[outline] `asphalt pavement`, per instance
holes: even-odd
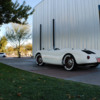
[[[0,58],[0,62],[11,66],[17,68],[31,72],[32,72],[48,76],[53,77],[54,77],[66,80],[70,80],[78,82],[87,83],[87,84],[100,85],[100,65],[98,66],[96,67],[98,68],[90,68],[86,66],[79,66],[81,67],[74,71],[67,71],[62,67],[64,66],[50,65],[47,64],[43,66],[37,66],[35,62],[35,59],[31,58]],[[2,67],[1,65],[0,67]]]

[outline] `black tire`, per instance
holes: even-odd
[[[3,56],[4,59],[6,56]]]
[[[63,63],[65,70],[70,71],[77,69],[76,68],[76,63],[74,58],[71,54],[67,54],[67,56],[66,54],[63,60]]]
[[[39,66],[43,66],[44,65],[41,54],[37,54],[35,58],[36,60],[36,64]]]

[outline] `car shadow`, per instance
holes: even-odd
[[[98,65],[98,66],[93,68],[89,66],[83,65],[85,66],[77,66],[77,69],[73,71],[81,71],[94,70],[92,71],[100,69],[100,65]],[[38,67],[51,69],[60,70],[65,70],[66,71],[63,66],[59,65],[56,65],[46,64],[42,66],[40,66]]]

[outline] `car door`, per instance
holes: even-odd
[[[45,63],[54,64],[61,64],[61,55],[60,50],[47,50],[49,51],[45,51],[43,54],[43,60]]]

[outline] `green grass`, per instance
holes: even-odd
[[[100,100],[100,87],[98,86],[91,85],[85,84],[69,81],[67,81],[59,79],[49,77],[36,74],[24,71],[17,69],[11,67],[0,63],[0,100]]]

